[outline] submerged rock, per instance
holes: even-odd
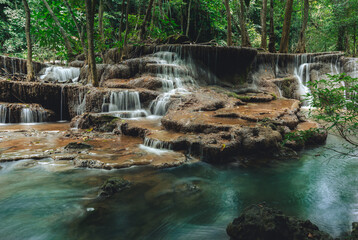
[[[72,142],[65,146],[66,151],[67,150],[82,150],[90,149],[94,148],[90,145],[85,143],[83,143]]]
[[[304,240],[308,239],[323,240],[333,240],[333,238],[326,233],[319,230],[319,228],[308,220],[304,221],[284,215],[281,211],[260,205],[252,205],[244,210],[241,216],[237,218],[227,226],[227,232],[231,239],[232,240],[277,240],[281,239],[288,240]]]
[[[129,181],[122,178],[111,178],[107,180],[106,181],[102,186],[101,185],[99,196],[102,197],[109,197],[114,195],[114,194],[130,187],[131,183]]]
[[[358,222],[354,222],[353,224],[352,222],[352,227],[351,240],[357,240],[358,238]]]

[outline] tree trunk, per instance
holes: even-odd
[[[30,32],[31,22],[31,15],[27,0],[22,0],[24,5],[26,21],[25,25],[25,29],[27,44],[27,51],[28,49],[27,56],[27,75],[26,80],[29,81],[33,81],[35,80],[35,76],[33,68],[32,57],[32,45]]]
[[[274,14],[274,9],[273,0],[271,0],[270,3],[270,29],[269,46],[269,52],[273,53],[277,52],[276,51],[275,43],[276,39],[274,31],[274,20],[273,22]]]
[[[296,52],[299,53],[305,53],[306,51],[306,44],[305,33],[307,26],[309,14],[309,0],[304,0],[304,11],[303,16],[302,27],[300,32],[299,39]]]
[[[340,51],[344,51],[345,49],[344,43],[345,29],[344,27],[339,27],[338,32],[337,46],[337,50]]]
[[[71,17],[75,24],[77,31],[78,32],[81,43],[81,45],[83,49],[85,55],[87,58],[87,48],[85,44],[84,37],[82,33],[81,29],[76,19],[71,7],[68,2],[67,0],[64,0],[64,2],[71,16]]]
[[[356,23],[353,28],[353,37],[352,35],[353,39],[353,57],[355,57],[357,52],[356,39]]]
[[[122,1],[121,12],[121,16],[119,30],[119,42],[123,41],[122,40],[122,30],[124,18],[125,14],[124,16],[125,6],[125,0]]]
[[[261,48],[265,49],[266,51],[267,47],[267,29],[266,25],[267,13],[267,0],[263,0],[262,2],[261,17]]]
[[[103,22],[104,6],[104,0],[100,0],[99,3],[99,10],[98,21],[98,25],[100,37],[103,43],[104,41],[104,37]]]
[[[187,19],[186,34],[184,35],[189,36],[190,21],[191,15],[191,8],[192,0],[189,1],[189,2],[187,14]]]
[[[73,58],[73,50],[71,46],[70,42],[65,31],[62,27],[58,19],[55,15],[51,8],[47,2],[46,0],[42,0],[48,10],[50,14],[54,20],[55,23],[58,27],[63,37],[65,44],[65,46],[67,50],[68,55],[70,59]]]
[[[129,0],[128,0],[126,8],[126,30],[124,40],[123,48],[122,57],[123,59],[123,55],[125,55],[128,53],[126,52],[127,46],[127,41],[129,29],[129,23],[128,19],[129,11],[129,4],[130,4]]]
[[[286,53],[288,52],[289,42],[289,37],[291,21],[291,17],[293,8],[293,0],[287,0],[285,10],[285,16],[283,26],[282,35],[280,44],[280,48],[279,52],[282,53]]]
[[[149,3],[146,13],[145,17],[142,24],[140,34],[140,39],[143,40],[144,40],[144,39],[146,32],[146,25],[148,20],[150,16],[151,11],[153,4],[154,0],[150,0]]]
[[[153,30],[155,22],[155,15],[156,5],[157,1],[155,0],[154,1],[152,9],[151,19],[150,30],[151,31]]]
[[[88,55],[87,60],[88,58],[89,74],[89,78],[88,80],[92,82],[93,87],[98,87],[97,73],[96,68],[95,56],[94,49],[94,19],[95,1],[97,0],[87,0],[85,1],[86,7],[86,19],[87,25],[86,23],[87,28],[88,46]]]
[[[245,5],[244,0],[240,0],[240,4],[239,17],[241,33],[241,37],[242,43],[240,44],[244,47],[251,47],[251,45],[249,37],[246,26],[246,9]]]
[[[232,34],[231,17],[231,13],[229,4],[229,0],[225,0],[225,5],[227,16],[227,46],[232,46]]]

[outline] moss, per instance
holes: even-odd
[[[271,93],[271,96],[273,96],[273,100],[277,100],[277,95],[275,93]]]

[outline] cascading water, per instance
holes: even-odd
[[[45,122],[47,118],[47,112],[41,109],[35,109],[33,110],[29,108],[23,108],[21,111],[21,123],[30,123]]]
[[[80,115],[84,113],[85,112],[86,104],[86,96],[87,94],[81,91],[78,96],[78,101],[77,110],[76,108],[77,115]]]
[[[165,150],[172,150],[173,148],[172,144],[171,144],[167,142],[163,142],[159,140],[147,138],[145,138],[144,142],[144,146],[145,146],[158,149]]]
[[[189,73],[196,72],[192,64],[185,63],[179,56],[177,53],[171,52],[159,52],[152,55],[156,58],[158,58],[157,64],[157,77],[161,79],[162,83],[162,89],[164,93],[160,95],[151,103],[150,108],[153,115],[162,116],[166,114],[169,102],[174,95],[187,94],[189,93],[188,89],[184,86],[187,84],[195,85],[195,81]]]
[[[118,117],[125,118],[131,118],[144,117],[148,116],[148,115],[147,111],[143,110],[141,105],[139,92],[134,91],[130,91],[126,90],[128,91],[118,92],[111,92],[108,103],[105,97],[102,106],[102,112],[110,112],[114,115]]]
[[[294,74],[298,81],[298,88],[297,92],[301,99],[302,100],[306,100],[305,96],[310,93],[310,89],[306,86],[307,84],[310,80],[310,68],[309,70],[310,64],[308,58],[306,54],[301,54],[303,55],[296,55],[295,58],[295,63]],[[304,101],[304,105],[309,105],[310,100],[306,101]]]
[[[46,67],[44,74],[41,77],[40,75],[40,79],[46,79],[51,81],[66,82],[70,80],[72,80],[72,82],[77,82],[80,74],[80,70],[79,68],[71,67],[64,67],[56,66]]]
[[[6,106],[2,105],[0,105],[0,123],[6,123],[6,120],[8,109]]]
[[[173,149],[173,145],[167,142],[163,142],[159,140],[146,138],[145,137],[144,144],[140,145],[140,148],[154,154],[159,155],[164,154],[169,152]]]

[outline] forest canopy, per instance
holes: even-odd
[[[121,47],[125,44],[166,43],[169,39],[187,35],[187,40],[194,43],[202,43],[220,45],[246,46],[267,48],[271,51],[281,51],[282,43],[284,34],[283,29],[288,28],[287,49],[282,52],[304,52],[345,51],[349,54],[356,55],[357,47],[358,1],[341,0],[195,0],[97,0],[95,3],[94,36],[95,52],[101,52],[114,47]],[[33,56],[35,60],[62,59],[67,59],[70,54],[83,54],[87,42],[85,1],[67,0],[28,0],[31,16],[31,32],[33,48]],[[0,0],[0,53],[9,55],[26,57],[25,11],[21,0]],[[303,47],[298,45],[300,41],[304,43]]]

